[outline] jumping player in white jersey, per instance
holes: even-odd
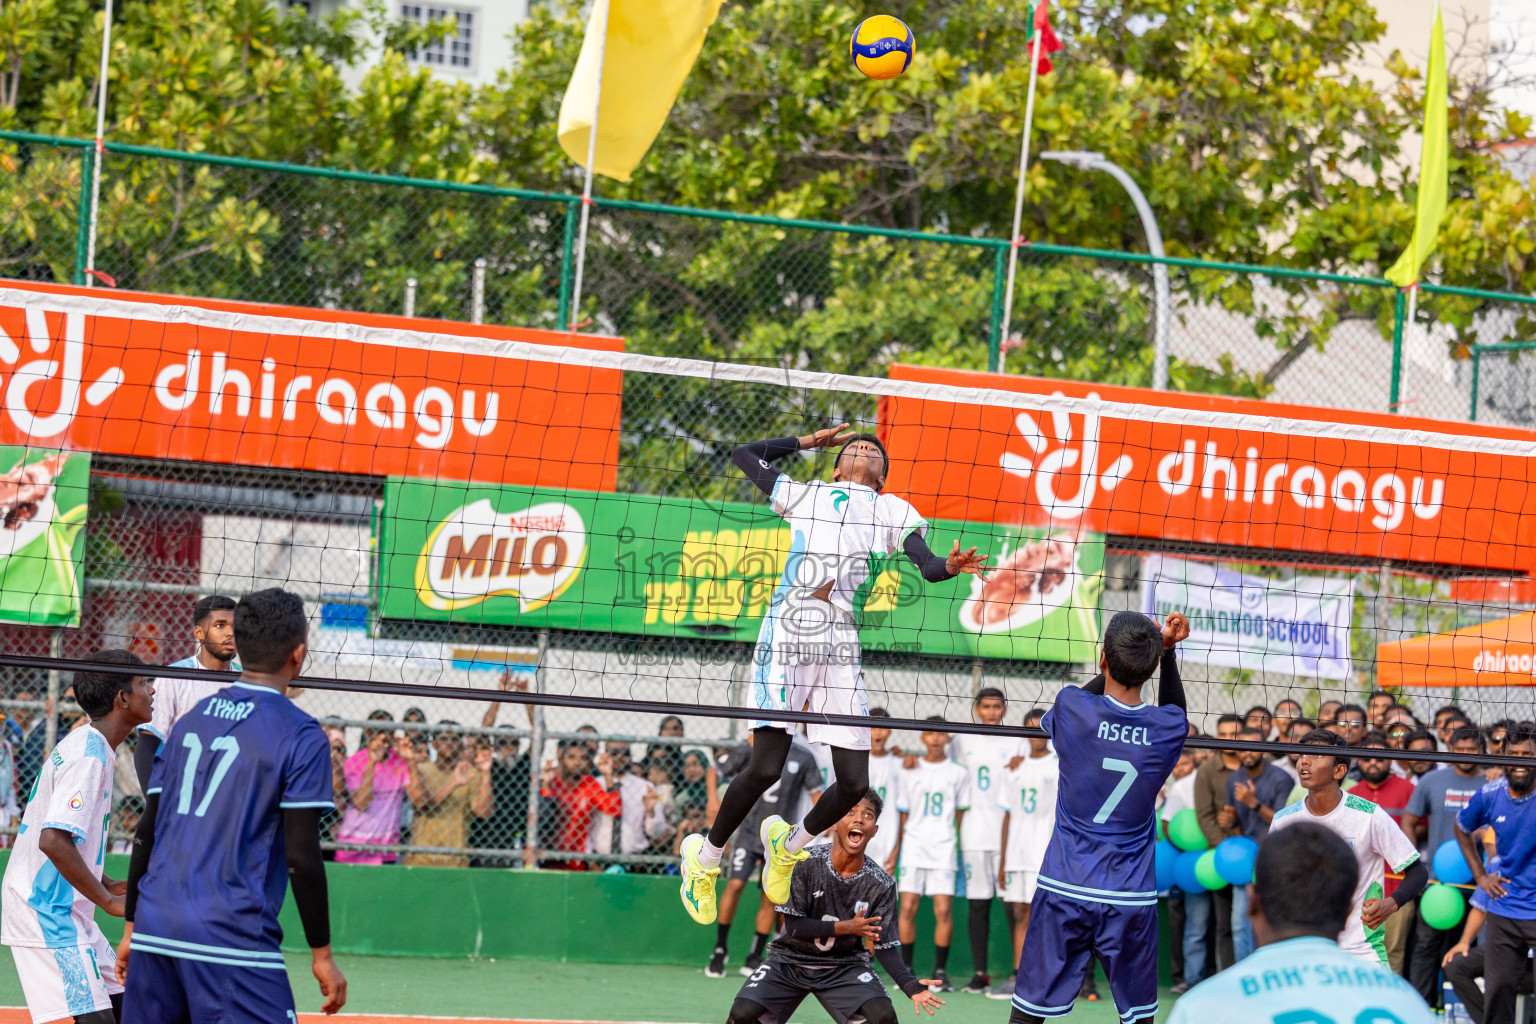
[[[123,917],[126,882],[109,879],[103,872],[116,749],[134,728],[150,720],[154,684],[144,676],[84,670],[75,672],[74,693],[90,723],[65,735],[45,763],[30,798],[0,888],[0,940],[11,949],[33,1024],[72,1022],[79,1024],[115,1024],[124,989],[114,977],[115,955],[93,918],[97,906],[110,916]],[[110,650],[91,655],[85,662],[136,667],[144,664],[128,651]]]
[[[1015,736],[959,734],[951,744],[950,758],[968,770],[973,804],[960,825],[959,842],[969,908],[967,925],[973,964],[973,977],[962,991],[985,994],[990,983],[988,961],[991,912],[999,870],[1002,811],[999,805],[998,787],[1004,774],[1025,757],[1029,745]],[[985,725],[1000,725],[1008,705],[1002,691],[994,686],[980,689],[973,702],[973,717]]]
[[[731,457],[753,483],[770,496],[772,507],[790,526],[791,543],[783,574],[764,619],[754,657],[753,694],[765,718],[756,722],[752,760],[727,791],[708,836],[690,836],[682,843],[682,902],[693,920],[706,925],[716,920],[715,884],[724,847],[759,797],[778,780],[791,743],[793,726],[772,717],[774,712],[788,710],[855,716],[867,715],[854,597],[870,575],[873,556],[908,555],[930,583],[950,580],[962,573],[985,574],[987,557],[954,544],[946,560],[932,553],[924,539],[928,524],[904,499],[880,493],[889,467],[887,454],[877,437],[852,433],[845,424],[799,438],[783,438],[736,447]],[[831,745],[834,783],[798,825],[790,825],[774,815],[764,820],[761,835],[768,858],[761,883],[770,900],[781,905],[788,897],[792,870],[811,840],[840,820],[868,790],[869,727],[812,723],[806,739]],[[841,445],[831,481],[796,482],[770,464],[798,451]]]
[[[147,788],[155,756],[178,719],[205,698],[218,692],[230,684],[222,679],[203,680],[164,676],[157,683],[153,718],[139,729],[139,736],[134,749],[134,766],[141,788]],[[193,636],[198,646],[193,655],[167,666],[174,668],[198,668],[213,671],[238,671],[233,628],[235,601],[223,595],[211,595],[198,600],[193,609]]]

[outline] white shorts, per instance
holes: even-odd
[[[920,896],[954,896],[955,882],[956,871],[952,868],[911,868],[904,866],[898,866],[898,892],[909,893]]]
[[[116,954],[98,930],[92,940],[73,947],[55,949],[14,946],[10,947],[19,976],[26,1004],[34,1024],[64,1020],[111,1008],[110,995],[124,992],[115,975]]]
[[[966,898],[973,900],[991,900],[996,894],[996,884],[1000,855],[997,851],[962,851],[961,856],[966,882]]]
[[[766,712],[789,710],[867,717],[868,705],[863,685],[860,642],[857,630],[829,605],[827,617],[821,619],[802,608],[796,615],[770,613],[764,620],[753,656],[753,692],[755,707]],[[869,750],[871,745],[868,727],[810,723],[806,728],[806,740],[846,749]],[[754,722],[754,728],[775,726],[794,733],[797,725],[765,718]]]
[[[1004,884],[1001,895],[1005,902],[1016,904],[1025,904],[1032,903],[1038,885],[1039,871],[1019,870],[1004,873]]]

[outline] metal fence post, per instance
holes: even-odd
[[[81,148],[81,182],[73,279],[75,285],[84,285],[86,281],[85,267],[89,259],[88,253],[90,233],[92,190],[95,156],[94,150],[90,148]]]
[[[45,733],[45,753],[52,751],[56,745],[58,737],[58,728],[57,707],[62,689],[62,672],[56,668],[49,670],[47,678]],[[51,658],[62,658],[64,654],[63,649],[63,630],[56,627],[50,631],[49,654]]]
[[[418,282],[416,278],[412,277],[407,279],[405,289],[403,307],[403,315],[407,317],[413,317],[415,314],[415,303],[417,287]]]
[[[564,225],[557,319],[557,329],[564,330],[570,327],[572,313],[570,309],[571,295],[574,282],[574,251],[578,220],[577,202],[567,202]]]
[[[1471,351],[1472,369],[1470,395],[1469,422],[1477,422],[1477,417],[1479,392],[1481,351],[1477,345],[1472,345]]]
[[[524,863],[527,868],[537,867],[538,839],[540,812],[540,795],[545,737],[544,705],[534,705],[530,730],[529,769],[530,773],[527,824],[527,831],[524,846]],[[545,678],[549,633],[547,629],[540,629],[538,636],[538,657],[533,690],[537,693],[545,692]]]
[[[1405,293],[1401,288],[1395,291],[1393,322],[1393,341],[1391,375],[1389,387],[1389,412],[1396,414],[1399,410],[1399,402],[1406,306]]]
[[[988,372],[998,372],[999,367],[1002,339],[1001,335],[1004,312],[1005,287],[1009,245],[997,245],[994,250],[993,289],[988,349]]]
[[[471,323],[476,324],[483,324],[485,299],[485,276],[487,261],[483,258],[477,258],[474,263],[472,272]]]

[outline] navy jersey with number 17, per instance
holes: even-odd
[[[140,884],[131,946],[166,956],[282,970],[278,913],[286,895],[287,875],[282,819],[283,808],[334,808],[329,742],[318,722],[274,689],[238,682],[201,701],[178,720],[156,757],[147,793],[159,796],[150,862]]]
[[[1039,888],[1075,900],[1135,906],[1156,904],[1154,865],[1156,796],[1182,753],[1187,731],[1187,714],[1178,706],[1131,705],[1074,686],[1063,689],[1040,725],[1051,737],[1060,762],[1056,823],[1038,879]]]

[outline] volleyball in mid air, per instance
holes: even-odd
[[[868,78],[879,80],[890,80],[900,76],[910,65],[915,49],[915,37],[907,25],[897,18],[887,15],[876,15],[862,21],[854,31],[850,44],[851,57],[855,67]]]

